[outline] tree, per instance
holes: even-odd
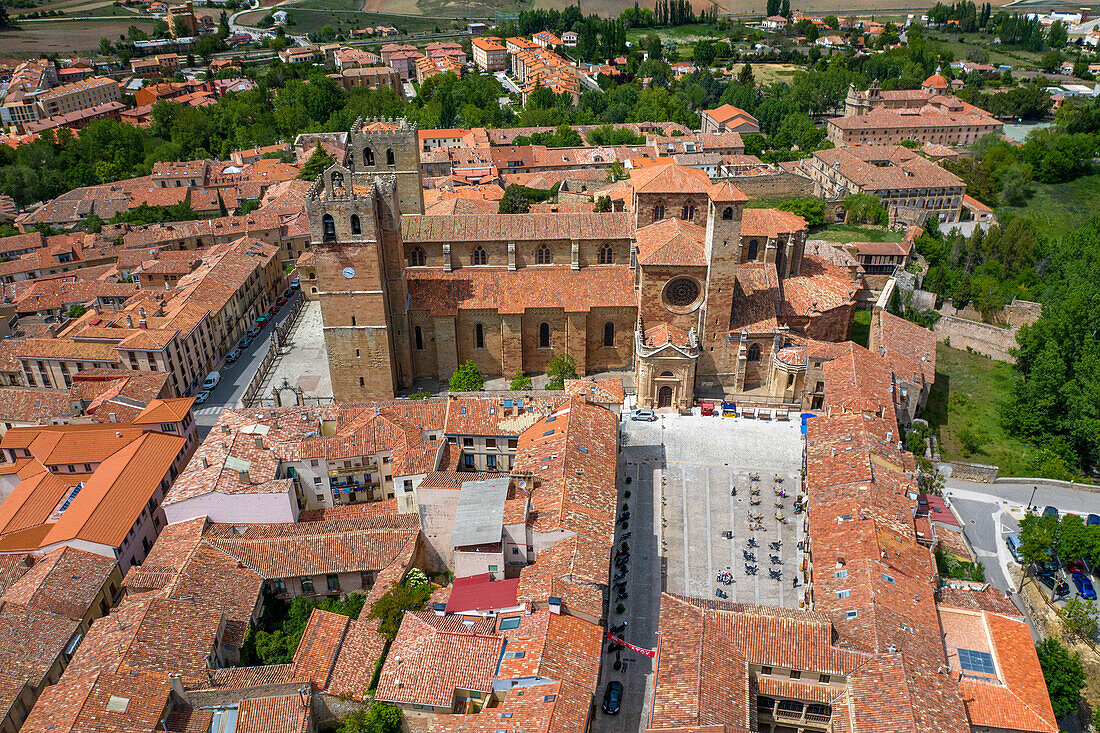
[[[230,29],[227,12],[223,10],[219,14],[218,29],[218,34],[220,38],[224,40],[226,38],[230,35]]]
[[[1053,49],[1060,49],[1066,46],[1068,39],[1068,33],[1065,24],[1060,20],[1056,20],[1049,28],[1047,34],[1047,44]]]
[[[104,37],[100,39],[99,46],[99,50],[100,54],[105,56],[111,54],[113,50],[111,42],[108,38]]]
[[[834,15],[827,15],[823,20],[824,24],[828,27],[834,30],[839,29],[839,19]]]
[[[780,11],[780,15],[781,15],[789,20],[791,19],[791,11],[790,4],[789,0],[782,0]]]
[[[1081,691],[1084,687],[1086,682],[1084,670],[1078,653],[1071,654],[1057,639],[1049,637],[1037,644],[1036,649],[1055,715],[1059,717],[1070,715],[1076,712]]]
[[[1063,61],[1063,56],[1061,51],[1057,49],[1053,49],[1042,55],[1040,62],[1040,68],[1048,72],[1054,72],[1060,67]]]
[[[747,86],[751,87],[755,85],[752,67],[749,63],[745,63],[738,75],[738,82],[743,86]]]
[[[391,642],[396,637],[403,615],[406,611],[418,611],[423,609],[426,602],[431,595],[431,585],[426,583],[417,587],[412,587],[406,582],[396,583],[371,606],[368,617],[380,622],[379,633]]]
[[[766,15],[770,17],[778,15],[781,7],[781,0],[767,0],[766,5]]]
[[[186,21],[183,16],[176,16],[173,18],[172,35],[176,38],[190,37],[191,31]]]
[[[367,711],[358,710],[343,718],[336,733],[401,733],[402,727],[402,715],[399,708],[375,701]]]
[[[480,391],[484,389],[484,380],[477,366],[472,360],[467,360],[463,365],[459,366],[451,376],[449,382],[449,387],[451,391],[461,392],[476,391]]]
[[[70,318],[74,319],[78,318],[87,312],[87,308],[81,304],[74,304],[66,311],[66,315]]]
[[[566,354],[564,355],[555,355],[550,361],[547,367],[547,373],[549,378],[546,389],[551,390],[559,390],[564,389],[564,382],[567,380],[578,379],[575,360],[571,355]]]
[[[85,231],[91,233],[99,233],[105,223],[102,218],[93,212],[83,219],[83,223]]]
[[[596,200],[594,210],[597,213],[605,213],[613,211],[612,203],[610,197],[611,196],[599,196]]]
[[[514,374],[510,383],[509,389],[515,391],[520,391],[530,389],[532,384],[531,378],[525,374],[521,369]]]
[[[844,200],[845,222],[850,223],[887,224],[887,213],[880,200],[872,194],[862,193],[848,195]]]
[[[322,174],[327,168],[335,163],[335,158],[326,153],[320,142],[318,142],[312,154],[298,174],[297,179],[312,181]]]
[[[1097,606],[1095,601],[1091,601],[1075,596],[1067,601],[1064,606],[1057,611],[1066,629],[1075,634],[1087,639],[1093,639],[1096,635],[1099,627]]]
[[[1053,551],[1058,541],[1060,533],[1060,525],[1058,519],[1051,515],[1028,513],[1019,521],[1018,535],[1020,539],[1018,550],[1021,557],[1030,562],[1042,564],[1051,560]]]

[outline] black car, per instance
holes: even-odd
[[[1065,580],[1052,573],[1046,572],[1040,572],[1036,574],[1037,579],[1051,590],[1055,598],[1058,598],[1069,594],[1069,587]]]
[[[610,715],[615,715],[619,713],[621,704],[621,699],[623,691],[623,686],[621,682],[614,680],[608,683],[605,693],[603,703],[603,713]]]

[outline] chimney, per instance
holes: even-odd
[[[562,606],[562,599],[559,597],[552,596],[548,598],[548,606],[551,613],[560,615]]]
[[[202,464],[203,468],[208,468],[209,466],[209,462],[207,458],[208,457],[203,456],[201,459]]]
[[[118,416],[116,412],[109,412],[108,415],[109,422],[115,423],[118,422]]]
[[[254,443],[256,448],[260,449],[264,449],[263,443],[262,436],[256,435],[254,438]]]
[[[170,685],[173,692],[183,700],[187,700],[186,692],[183,685],[181,675],[178,673],[173,673],[169,675]]]
[[[242,483],[250,483],[249,474],[247,469],[238,471],[239,479]]]
[[[435,603],[433,607],[435,615],[441,617],[446,615],[446,604],[442,603]]]
[[[133,326],[132,318],[130,314],[126,314],[126,327],[128,328],[132,328]]]

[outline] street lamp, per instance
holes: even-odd
[[[1034,497],[1038,487],[1033,485],[1033,491],[1031,497],[1029,498],[1028,509],[1029,512],[1032,511],[1032,505]]]

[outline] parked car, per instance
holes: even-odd
[[[275,305],[280,308],[288,302],[289,298],[285,293],[284,295],[279,297],[275,302]]]
[[[1096,600],[1097,596],[1096,592],[1089,578],[1085,575],[1081,573],[1074,573],[1072,577],[1073,582],[1077,589],[1079,595],[1086,600]]]
[[[1085,564],[1080,558],[1066,563],[1066,568],[1069,573],[1074,574],[1081,574],[1086,572]]]
[[[290,288],[293,290],[297,290],[300,289],[300,279],[297,275],[291,282]]]
[[[1006,538],[1006,544],[1011,554],[1016,561],[1016,562],[1020,562],[1019,547],[1020,540],[1017,534],[1013,533],[1008,535]]]
[[[243,350],[248,348],[253,342],[253,338],[251,335],[247,335],[238,343],[238,348],[243,351]]]
[[[257,325],[250,328],[247,332],[247,336],[254,338],[259,335],[262,329],[262,325]]]
[[[1086,521],[1086,526],[1091,526],[1100,525],[1100,515],[1094,514],[1089,514]]]
[[[220,373],[217,371],[211,371],[204,380],[202,385],[204,390],[208,391],[214,389],[220,382]]]
[[[631,420],[636,421],[648,421],[650,422],[658,420],[655,412],[651,409],[636,409],[631,414]]]
[[[1036,573],[1036,578],[1045,585],[1052,591],[1053,597],[1055,599],[1068,595],[1069,589],[1068,585],[1065,580],[1052,573],[1044,572]]]
[[[618,714],[620,710],[623,687],[622,683],[616,680],[613,680],[608,683],[605,693],[603,703],[603,712],[609,715],[614,715]]]
[[[706,401],[701,403],[700,407],[701,415],[704,416],[712,416],[716,415],[715,406],[713,402]]]
[[[279,312],[280,306],[274,303],[268,308],[267,313],[273,316]]]
[[[1052,516],[1058,519],[1059,515],[1058,510],[1052,506],[1046,506],[1043,511],[1043,516]]]
[[[282,298],[288,300],[293,294],[293,289],[288,286],[283,292]]]
[[[265,313],[260,315],[257,319],[256,323],[262,327],[264,326],[274,318],[267,313]]]
[[[201,392],[196,396],[195,400],[196,404],[203,404],[210,398],[211,392],[207,390]]]
[[[239,359],[241,355],[242,351],[240,348],[235,348],[229,352],[226,357],[226,363],[233,363]]]

